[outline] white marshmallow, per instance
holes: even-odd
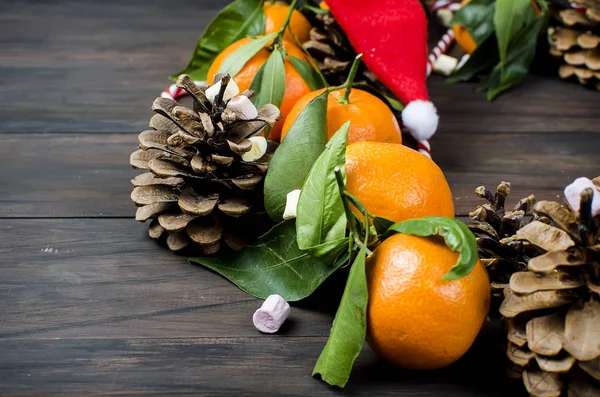
[[[264,333],[276,333],[289,315],[291,311],[290,305],[286,302],[284,298],[277,294],[271,295],[265,300],[260,308],[253,314],[253,323],[257,330]]]
[[[458,60],[456,58],[449,56],[445,54],[441,54],[438,58],[433,65],[433,69],[434,71],[443,75],[448,76],[455,71],[458,64]]]
[[[447,8],[440,8],[436,13],[436,15],[441,24],[445,27],[448,28],[451,26],[451,22],[454,15],[452,11]]]
[[[292,191],[287,194],[286,199],[286,205],[284,211],[283,218],[284,220],[296,218],[297,214],[297,207],[301,191],[301,190],[297,189]]]
[[[238,95],[240,91],[238,86],[233,78],[231,78],[225,90],[223,100],[226,101]],[[213,103],[220,90],[222,84],[220,80],[218,83],[214,84],[207,89],[206,88],[205,95],[211,104]]]
[[[243,120],[248,120],[255,119],[258,115],[258,111],[255,106],[250,100],[249,98],[243,95],[240,95],[233,98],[228,102],[227,107],[233,111],[236,115],[238,119]]]
[[[252,162],[257,160],[263,157],[267,150],[268,144],[266,139],[262,136],[255,136],[247,139],[252,142],[252,146],[250,150],[241,156],[242,161],[248,162]]]
[[[583,190],[590,187],[593,191],[592,212],[592,216],[600,215],[600,192],[596,188],[593,182],[590,179],[583,177],[578,178],[572,183],[566,187],[564,191],[564,195],[570,206],[578,213],[580,209],[580,195]]]

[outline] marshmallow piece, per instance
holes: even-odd
[[[258,115],[258,111],[255,106],[250,100],[249,98],[243,95],[240,95],[233,98],[228,102],[227,107],[233,111],[236,115],[237,119],[244,120],[248,120],[255,119]]]
[[[290,305],[286,302],[284,298],[279,295],[274,294],[269,296],[263,303],[260,309],[256,310],[253,316],[253,323],[257,330],[264,333],[276,333],[289,315],[291,311]]]
[[[454,14],[450,9],[446,8],[440,8],[436,13],[436,15],[439,21],[444,27],[448,28],[451,26],[451,22],[454,15]]]
[[[240,91],[238,86],[233,78],[231,78],[225,90],[223,100],[226,101],[238,95]],[[220,80],[218,83],[214,84],[207,89],[206,88],[205,94],[207,98],[211,104],[213,103],[220,90],[222,83]]]
[[[445,54],[441,54],[438,58],[433,65],[433,69],[434,71],[443,75],[448,76],[455,71],[458,64],[458,60],[456,58],[449,56]]]
[[[241,156],[243,162],[252,162],[257,160],[263,157],[267,150],[268,144],[266,139],[262,136],[249,137],[248,140],[252,142],[252,145],[250,150]]]
[[[574,211],[579,213],[580,209],[580,195],[583,190],[590,187],[593,191],[592,210],[592,216],[600,215],[600,192],[596,188],[593,182],[590,179],[583,177],[578,178],[572,183],[566,187],[564,191],[564,195],[567,201]]]
[[[466,63],[469,59],[470,58],[470,54],[464,54],[459,61],[455,69],[455,71],[457,71],[461,69]]]
[[[302,190],[294,190],[288,193],[286,197],[286,205],[284,211],[283,218],[284,220],[296,218],[297,212],[297,207],[301,191]]]

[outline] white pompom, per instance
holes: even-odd
[[[600,215],[600,192],[596,188],[593,182],[587,178],[583,177],[578,178],[572,183],[565,188],[564,193],[565,197],[572,208],[578,213],[580,209],[581,193],[584,189],[589,188],[593,190],[592,210],[592,216]]]
[[[404,125],[415,139],[420,140],[428,139],[433,136],[437,128],[439,117],[435,107],[430,101],[416,100],[409,103],[402,112],[402,121]]]

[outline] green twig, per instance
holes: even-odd
[[[298,0],[293,0],[290,4],[288,13],[281,28],[278,32],[278,37],[274,40],[277,42],[281,42],[285,33],[286,29],[287,29],[291,19],[293,11],[294,11],[298,2]]]
[[[351,92],[354,79],[359,67],[362,56],[362,54],[358,54],[355,59],[352,65],[350,70],[346,81],[343,86],[345,87],[345,91],[343,96],[337,100],[338,102],[344,105],[349,105],[349,97]]]

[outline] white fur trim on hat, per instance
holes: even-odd
[[[416,100],[407,104],[402,113],[402,121],[404,125],[415,139],[420,140],[429,139],[435,132],[437,128],[439,117],[435,107],[430,101]]]

